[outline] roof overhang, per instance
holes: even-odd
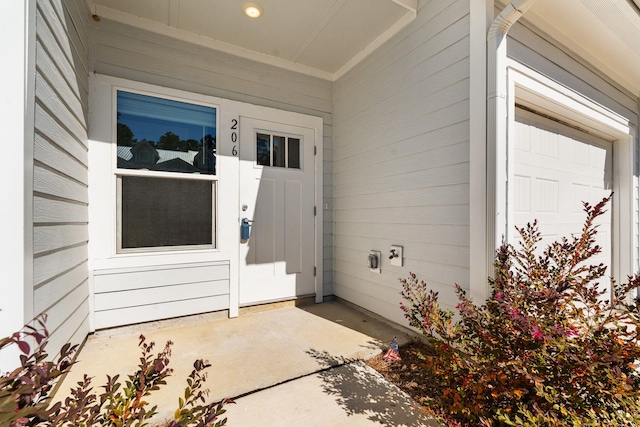
[[[87,0],[93,13],[103,19],[112,20],[246,58],[330,80],[335,80],[344,74],[412,21],[417,15],[418,0],[257,0],[264,12],[260,18],[253,19],[245,15],[242,7],[243,1],[177,0]]]
[[[640,0],[540,0],[525,14],[525,19],[574,52],[586,62],[592,65],[602,73],[636,96],[640,96]]]
[[[343,75],[417,17],[418,0],[257,0],[265,13],[258,19],[249,18],[243,12],[243,1],[180,0],[87,0],[93,12],[101,18],[112,20],[246,58],[333,81]],[[640,95],[640,0],[539,0],[523,17],[552,39],[565,46],[583,60],[636,96]]]

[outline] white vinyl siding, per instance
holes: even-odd
[[[228,308],[229,294],[229,262],[204,262],[173,265],[138,266],[131,268],[108,269],[100,270],[94,276],[95,308],[95,320],[97,329],[156,320],[161,312],[161,317],[167,318],[180,316],[186,313],[199,313],[220,310]]]
[[[33,167],[33,244],[34,314],[48,313],[47,327],[52,335],[48,349],[54,355],[65,342],[81,343],[89,330],[87,247],[88,236],[87,141],[87,123],[90,23],[90,13],[84,0],[38,0],[37,4],[36,31],[35,133]]]
[[[185,91],[315,116],[322,117],[324,138],[317,150],[323,149],[323,197],[323,206],[318,206],[318,216],[323,212],[324,223],[323,278],[325,295],[332,294],[332,208],[333,204],[332,175],[332,82],[289,71],[208,49],[163,35],[161,35],[104,19],[97,24],[95,54],[95,71],[101,74],[129,79]]]
[[[335,83],[334,120],[334,189],[335,211],[334,242],[334,294],[399,323],[405,323],[399,306],[400,279],[413,272],[439,292],[445,307],[454,304],[453,286],[457,283],[469,289],[469,37],[470,26],[468,1],[422,1],[415,21]],[[404,267],[392,267],[388,258],[389,247],[393,244],[404,246]],[[366,267],[369,250],[381,250],[381,274],[375,274]]]
[[[631,127],[637,130],[640,125],[640,100],[638,96],[627,92],[619,85],[608,79],[600,72],[547,35],[533,29],[525,20],[518,23],[510,30],[508,44],[508,56],[543,74],[618,114],[628,120]],[[640,268],[640,236],[638,231],[640,223],[638,171],[638,154],[636,150],[634,156],[633,199],[633,245],[634,249],[633,258],[636,271]],[[638,147],[636,135],[635,151]]]

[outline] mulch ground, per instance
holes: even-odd
[[[434,379],[428,371],[420,366],[425,363],[419,355],[433,355],[433,348],[424,343],[414,342],[399,348],[401,361],[386,362],[381,354],[367,361],[368,365],[380,373],[389,381],[394,384],[413,398],[417,406],[425,413],[437,418],[443,423],[450,427],[470,427],[457,421],[438,409],[438,402],[439,390]]]

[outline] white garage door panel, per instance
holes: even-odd
[[[576,130],[523,110],[518,109],[515,126],[515,160],[513,181],[510,186],[511,190],[510,201],[513,208],[513,220],[516,225],[521,227],[537,218],[543,237],[542,247],[564,236],[568,237],[573,233],[580,233],[585,217],[582,201],[594,205],[611,193],[613,187],[612,178],[612,162],[613,148],[611,142],[601,140]],[[607,206],[608,212],[598,219],[599,229],[596,242],[604,249],[600,255],[591,259],[592,264],[601,262],[611,266],[611,206]]]

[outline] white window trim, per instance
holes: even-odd
[[[146,254],[164,252],[179,252],[199,250],[216,250],[218,246],[218,203],[217,199],[218,175],[218,169],[215,175],[207,174],[154,171],[136,169],[118,168],[117,163],[112,160],[113,170],[113,178],[116,182],[116,223],[115,256],[131,254]],[[158,247],[122,248],[122,211],[119,179],[124,176],[135,176],[155,178],[163,178],[212,181],[212,211],[213,215],[212,222],[212,244],[206,245]],[[216,109],[216,141],[219,140],[218,131],[220,127],[220,104],[199,100],[195,101],[190,97],[171,95],[158,91],[141,90],[117,85],[112,85],[112,159],[117,159],[117,97],[118,91],[133,93],[158,98],[176,101],[188,104],[203,106]]]

